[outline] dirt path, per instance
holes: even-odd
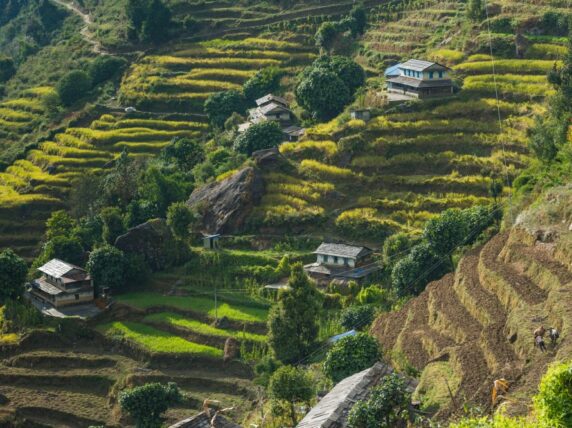
[[[92,46],[92,50],[95,54],[99,55],[104,54],[108,54],[108,52],[95,37],[93,33],[90,30],[90,26],[93,22],[90,15],[81,10],[79,7],[72,2],[70,2],[63,0],[51,0],[55,3],[67,9],[73,13],[80,17],[85,25],[80,31],[80,33],[86,42]]]

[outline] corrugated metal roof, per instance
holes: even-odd
[[[316,251],[313,252],[316,254],[320,254],[334,256],[355,258],[369,254],[373,251],[367,247],[359,246],[353,246],[345,244],[326,243],[322,243]]]
[[[401,64],[396,64],[396,65],[388,67],[385,71],[384,74],[386,77],[389,76],[394,76],[399,75],[399,68],[403,65]]]
[[[401,84],[417,88],[443,87],[452,86],[452,81],[448,79],[438,80],[423,80],[409,77],[405,76],[398,76],[398,77],[387,79],[387,82]]]
[[[400,68],[405,68],[417,71],[423,71],[429,68],[436,66],[443,69],[449,69],[449,68],[440,64],[433,62],[421,60],[414,59],[410,59],[400,65]]]
[[[286,106],[288,105],[288,102],[283,98],[272,94],[268,94],[256,100],[256,105],[260,106],[269,102],[273,101],[277,102]]]
[[[47,294],[55,296],[63,294],[66,292],[40,278],[35,280],[31,283],[33,288],[36,288],[42,291]]]
[[[265,115],[276,110],[277,111],[282,111],[291,112],[288,108],[278,103],[273,102],[268,104],[267,104],[260,107],[259,108],[260,111]]]
[[[53,259],[48,262],[39,268],[38,269],[39,271],[55,278],[60,278],[75,269],[81,269],[76,266],[58,259]]]

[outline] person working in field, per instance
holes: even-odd
[[[557,329],[552,327],[551,326],[548,330],[548,332],[551,342],[552,346],[555,347],[556,345],[556,343],[559,337],[559,333]]]
[[[546,333],[546,329],[542,326],[541,326],[534,331],[534,335],[535,345],[538,346],[541,351],[544,352],[546,351],[546,348],[544,340],[544,334]]]

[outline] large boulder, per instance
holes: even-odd
[[[154,271],[162,270],[169,266],[180,262],[182,249],[180,244],[175,239],[169,227],[164,219],[153,219],[142,224],[130,229],[124,234],[118,237],[115,242],[115,246],[127,254],[141,255],[145,260],[146,264]]]
[[[234,233],[243,227],[254,206],[258,204],[264,193],[264,182],[261,174],[256,168],[247,167],[219,182],[213,182],[195,190],[191,195],[187,203],[190,207],[195,208],[202,214],[203,231],[210,234],[229,233]]]

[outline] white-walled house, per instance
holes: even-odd
[[[57,308],[59,307],[68,306],[93,302],[94,298],[94,289],[93,282],[88,272],[81,268],[72,264],[56,259],[52,259],[37,270],[42,274],[41,277],[34,280],[29,284],[29,292],[31,296]]]
[[[397,65],[398,75],[395,70],[387,79],[387,92],[393,93],[421,99],[426,98],[447,96],[453,94],[453,85],[451,79],[451,69],[443,65],[437,63],[421,60],[411,59],[401,64]]]
[[[314,253],[317,255],[317,263],[334,266],[338,266],[355,267],[362,263],[366,258],[372,254],[372,250],[366,247],[353,246],[344,244],[322,243]]]

